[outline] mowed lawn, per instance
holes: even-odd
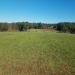
[[[75,75],[75,34],[64,33],[48,32],[0,32],[0,75]]]

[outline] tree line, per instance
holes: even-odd
[[[75,23],[73,22],[62,22],[64,23],[60,23],[56,24],[56,30],[61,31],[59,32],[64,32],[75,33]]]
[[[15,23],[0,23],[0,31],[26,31],[28,29],[33,29],[31,28],[38,29],[46,29],[50,27],[51,25],[50,24],[42,23],[35,23],[23,22],[17,22]]]
[[[33,29],[31,28],[36,29],[51,29],[51,28],[61,32],[66,32],[75,33],[75,23],[73,22],[63,22],[55,24],[41,23],[37,23],[23,22],[18,22],[14,23],[0,23],[0,31],[27,31],[29,29]]]

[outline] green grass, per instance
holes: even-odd
[[[75,75],[75,67],[74,69],[75,65],[75,36],[74,34],[64,33],[47,32],[0,32],[0,75]]]

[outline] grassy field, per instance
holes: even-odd
[[[64,33],[48,32],[0,32],[0,75],[75,75],[75,67],[74,69],[75,65],[75,36],[74,34]]]

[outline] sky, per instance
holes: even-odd
[[[25,21],[32,22],[36,22],[51,23],[66,22],[75,22],[75,0],[0,0],[0,22],[19,22],[17,21],[21,22]]]

